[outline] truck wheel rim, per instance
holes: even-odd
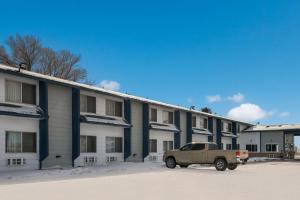
[[[169,167],[170,166],[173,166],[174,165],[174,161],[172,159],[168,159],[167,163]]]
[[[217,164],[218,169],[219,168],[223,168],[224,166],[224,165],[223,161],[218,161]]]

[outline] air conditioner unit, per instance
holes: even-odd
[[[93,156],[88,156],[84,157],[84,164],[87,165],[95,165],[97,162],[97,157]]]
[[[118,160],[116,156],[107,156],[106,158],[106,162],[109,163],[110,162],[114,162]]]
[[[157,156],[149,156],[149,161],[157,161]]]
[[[24,158],[8,158],[7,161],[7,166],[22,166],[26,164],[26,159]]]

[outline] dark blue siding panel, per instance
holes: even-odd
[[[210,117],[208,119],[208,129],[212,134],[213,132],[213,119],[214,118]],[[208,136],[208,142],[213,142],[213,136]]]
[[[175,132],[174,135],[174,147],[175,149],[179,149],[181,145],[180,136],[180,132]],[[179,131],[180,129],[181,131],[180,127],[180,111],[178,110],[176,111],[175,112],[175,125]]]
[[[147,157],[149,154],[149,104],[145,103],[143,103],[143,159]]]
[[[232,122],[232,133],[235,135],[237,135],[237,123],[236,122]],[[232,138],[232,149],[235,150],[237,149],[237,138]]]
[[[187,131],[187,135],[186,142],[188,143],[192,142],[192,114],[191,112],[187,112],[186,118],[187,128],[186,126]]]
[[[74,168],[74,160],[80,156],[80,90],[76,88],[72,88],[72,164]]]
[[[124,128],[124,159],[126,160],[131,154],[131,128]],[[129,100],[124,100],[124,116],[126,121],[130,124],[131,124],[131,101]]]
[[[39,156],[40,170],[42,167],[42,161],[48,157],[49,153],[49,142],[48,137],[49,133],[48,122],[48,118],[45,118],[39,121]],[[48,116],[48,83],[43,81],[39,81],[39,105],[44,111],[46,116]]]
[[[222,137],[221,128],[221,119],[217,119],[217,126],[216,141],[217,145],[220,150],[221,148],[221,141]]]

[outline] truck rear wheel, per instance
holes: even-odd
[[[174,158],[172,157],[170,157],[166,159],[166,164],[167,168],[174,169],[176,166],[176,162]]]
[[[228,167],[229,170],[235,170],[236,169],[238,165],[236,164],[229,164]]]
[[[227,167],[227,163],[225,159],[221,158],[220,158],[216,160],[215,163],[215,167],[217,171],[225,171]]]

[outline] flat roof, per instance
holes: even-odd
[[[7,73],[15,75],[24,76],[29,78],[33,78],[39,80],[43,80],[54,83],[61,84],[71,87],[84,89],[102,93],[102,94],[106,94],[128,99],[134,100],[146,103],[158,105],[170,108],[176,109],[206,116],[211,117],[242,123],[244,124],[253,126],[254,124],[233,119],[214,114],[211,114],[191,109],[181,106],[174,105],[153,100],[128,94],[123,93],[110,90],[99,87],[93,86],[72,81],[59,78],[42,74],[37,73],[32,71],[24,70],[19,70],[18,68],[0,64],[0,72]]]
[[[243,131],[244,132],[255,132],[272,131],[285,131],[300,130],[300,124],[280,124],[276,125],[256,125],[248,128]]]

